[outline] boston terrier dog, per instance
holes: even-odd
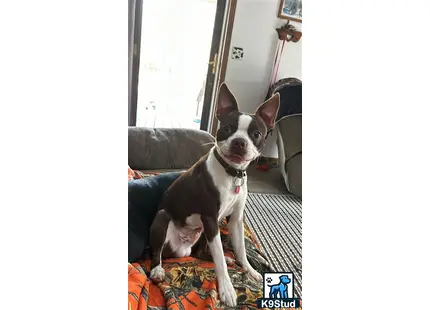
[[[239,112],[237,101],[224,82],[220,87],[217,100],[216,117],[220,122],[220,126],[217,132],[215,146],[192,167],[175,180],[166,192],[150,230],[151,262],[150,278],[155,282],[160,282],[164,280],[165,272],[161,264],[161,258],[189,256],[200,237],[205,238],[215,265],[220,300],[230,308],[237,305],[236,293],[229,277],[219,231],[219,222],[227,216],[228,222],[228,230],[231,235],[235,258],[251,276],[261,282],[263,277],[249,264],[245,251],[243,218],[245,204],[247,196],[247,179],[246,170],[251,161],[259,156],[265,144],[265,138],[268,131],[274,127],[280,103],[280,97],[278,93],[259,106],[254,115]]]

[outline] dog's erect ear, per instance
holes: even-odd
[[[280,104],[280,97],[279,93],[276,93],[269,99],[260,105],[257,110],[255,114],[263,119],[268,129],[273,129],[274,125],[278,112]]]
[[[238,105],[236,100],[234,96],[230,91],[225,83],[222,83],[219,90],[218,95],[217,102],[216,115],[218,119],[221,115],[225,115],[229,113],[234,111],[238,111]]]

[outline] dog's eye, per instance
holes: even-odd
[[[231,129],[229,125],[225,125],[224,127],[223,125],[223,131],[227,132],[228,134],[231,130]]]
[[[257,131],[255,131],[253,135],[254,135],[254,138],[258,139],[262,136],[261,132]]]

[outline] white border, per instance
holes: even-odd
[[[0,309],[28,308],[33,309],[126,309],[127,265],[127,82],[128,78],[127,51],[127,2],[85,1],[42,1],[6,1],[0,5],[0,35],[2,44],[0,60],[0,119],[1,145],[0,168],[1,188],[0,193],[1,287]]]
[[[430,253],[428,249],[430,197],[429,192],[430,158],[429,136],[430,132],[430,97],[429,93],[430,45],[425,38],[430,27],[428,17],[429,3],[421,1],[372,1],[370,6],[362,2],[305,0],[305,19],[303,23],[303,277],[303,302],[306,309],[425,309],[428,305],[428,281],[430,274]],[[405,7],[413,9],[414,17],[403,19]]]
[[[0,4],[0,21],[2,47],[0,66],[1,199],[0,230],[2,251],[0,269],[2,289],[0,308],[29,307],[36,309],[119,309],[126,307],[127,197],[126,181],[127,141],[127,2],[87,1],[61,2],[42,1],[10,1]],[[373,1],[371,5],[340,0],[320,1],[307,0],[304,4],[303,43],[303,298],[306,309],[378,309],[399,308],[424,309],[428,303],[428,282],[430,271],[428,244],[430,195],[428,178],[430,171],[428,74],[430,63],[428,3],[423,1]],[[405,9],[413,9],[413,17],[402,21]]]

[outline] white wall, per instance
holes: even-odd
[[[231,49],[236,46],[243,48],[244,56],[242,60],[231,59],[231,51],[228,62],[225,81],[237,99],[241,110],[250,113],[255,111],[259,104],[263,102],[268,91],[270,77],[278,40],[276,29],[287,21],[277,18],[277,13],[280,0],[238,0],[231,42]],[[288,76],[302,79],[301,66],[301,39],[298,43],[286,42],[279,69],[277,80]],[[263,155],[270,157],[278,157],[276,143],[276,132],[269,136]],[[297,29],[301,29],[301,23],[292,23]]]

